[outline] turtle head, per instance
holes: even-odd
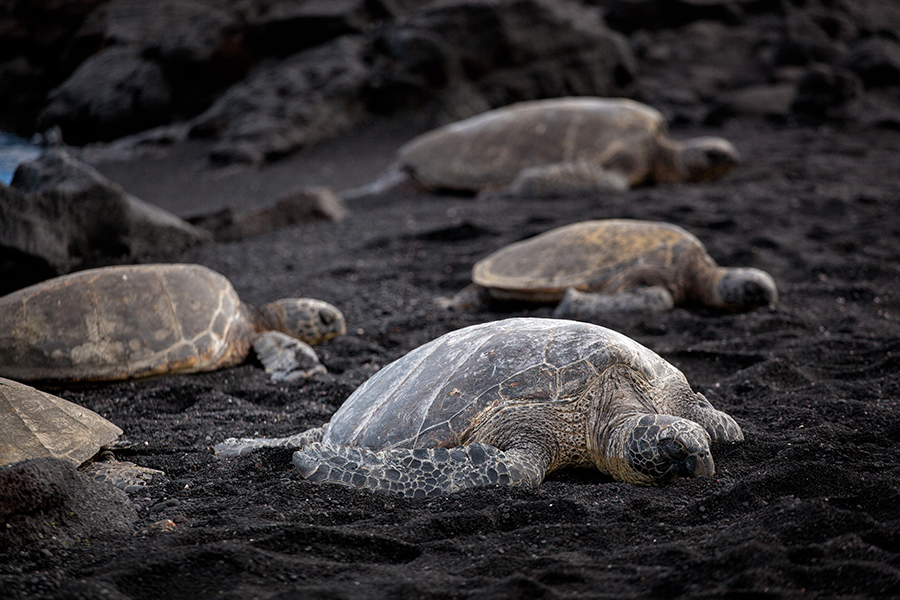
[[[275,301],[266,306],[270,314],[274,312],[278,326],[277,329],[300,340],[309,344],[316,344],[345,334],[346,330],[344,317],[340,311],[332,305],[321,300],[306,298],[290,298]]]
[[[712,477],[715,473],[715,466],[709,449],[710,437],[704,427],[690,420],[661,414],[647,414],[636,418],[630,425],[624,440],[624,455],[626,467],[618,478],[628,482],[646,485],[665,485],[680,477]]]
[[[681,143],[681,163],[685,180],[693,182],[717,179],[733,169],[740,161],[740,156],[733,144],[723,138],[713,137],[698,137]]]
[[[739,311],[768,306],[774,306],[778,300],[778,294],[776,284],[770,275],[762,270],[751,268],[723,268],[713,291],[714,299],[713,303],[716,307],[730,310]]]

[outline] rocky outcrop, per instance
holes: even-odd
[[[568,95],[608,95],[622,92],[634,79],[636,67],[623,37],[605,28],[597,11],[570,1],[530,0],[471,0],[464,2],[442,3],[384,26],[365,36],[347,35],[274,64],[256,69],[246,80],[232,87],[208,110],[192,121],[192,136],[218,139],[212,157],[220,162],[260,162],[343,132],[370,115],[436,103],[443,121],[461,118],[518,100]]]
[[[5,210],[0,225],[0,266],[4,267],[0,293],[5,293],[45,278],[70,271],[86,261],[108,261],[179,252],[187,248],[210,240],[209,233],[194,227],[174,215],[134,197],[90,167],[79,162],[61,150],[49,150],[36,160],[20,165],[9,188],[0,186],[0,202]]]
[[[274,65],[258,68],[243,81],[230,89],[208,110],[192,121],[192,136],[218,139],[212,151],[212,158],[219,163],[241,162],[258,163],[267,158],[278,156],[346,130],[361,120],[365,113],[360,97],[366,74],[361,58],[361,41],[358,37],[346,36],[324,45],[301,53]]]

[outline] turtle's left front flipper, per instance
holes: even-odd
[[[136,491],[147,485],[155,475],[164,475],[163,471],[140,466],[127,461],[105,460],[99,460],[83,466],[81,470],[95,481],[109,484],[126,491]]]
[[[573,288],[567,290],[562,300],[554,312],[554,317],[560,318],[589,321],[602,319],[611,314],[630,313],[639,313],[648,314],[661,313],[671,310],[674,306],[674,300],[672,294],[662,286],[649,286],[622,293],[612,294],[581,292]]]
[[[363,448],[314,443],[295,453],[293,461],[303,476],[311,481],[340,483],[348,486],[402,494],[411,497],[427,497],[445,495],[467,488],[494,484],[501,485],[535,487],[540,484],[546,473],[547,466],[539,454],[523,449],[513,449],[506,451],[480,443],[449,449],[440,448],[414,449],[395,448],[376,452]]]
[[[308,344],[281,332],[269,331],[258,336],[253,342],[253,346],[258,358],[273,381],[291,381],[302,378],[306,378],[318,373],[325,373],[326,369],[321,363],[316,353]]]

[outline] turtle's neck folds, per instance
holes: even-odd
[[[656,159],[652,161],[652,177],[654,183],[675,183],[684,181],[685,169],[681,159],[682,153],[682,147],[678,142],[667,139],[660,139]]]
[[[242,304],[242,308],[248,316],[248,321],[252,323],[257,332],[272,331],[276,331],[290,334],[286,326],[283,308],[273,301],[259,307],[255,307],[247,304]]]
[[[719,266],[704,250],[696,258],[688,273],[692,280],[686,289],[692,290],[690,300],[706,306],[717,308],[723,306],[717,290],[720,281],[726,269]]]

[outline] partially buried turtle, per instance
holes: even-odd
[[[121,429],[93,411],[58,397],[14,381],[0,378],[0,466],[43,457],[53,457],[68,461],[95,480],[130,491],[140,488],[150,481],[154,475],[161,475],[162,471],[139,466],[129,462],[116,460],[109,449],[123,433]]]
[[[740,311],[776,304],[778,297],[776,285],[770,275],[756,268],[726,268],[718,266],[697,238],[682,228],[667,223],[624,219],[610,219],[579,222],[548,231],[534,237],[504,247],[476,263],[472,275],[473,284],[443,304],[452,308],[464,308],[490,299],[542,303],[559,303],[553,316],[589,320],[616,312],[661,312],[681,304],[697,304],[725,310]]]
[[[515,318],[456,330],[418,348],[380,370],[349,397],[326,425],[287,438],[229,439],[214,448],[219,456],[233,456],[261,447],[297,447],[293,461],[305,478],[413,496],[440,495],[484,485],[538,486],[548,473],[563,467],[594,467],[620,481],[660,486],[680,477],[713,476],[715,469],[709,446],[711,441],[742,441],[741,429],[730,416],[713,408],[703,395],[692,391],[683,374],[655,353],[623,335],[597,325],[557,319]]]
[[[619,190],[646,184],[670,182],[693,182],[716,179],[738,165],[739,153],[729,141],[715,137],[701,137],[680,142],[668,138],[666,120],[660,112],[648,106],[626,99],[569,97],[523,102],[488,111],[470,118],[444,126],[415,138],[399,149],[398,163],[386,175],[374,183],[344,194],[350,197],[382,192],[412,182],[428,190],[470,193],[506,189],[517,194],[540,196],[562,193]]]
[[[23,381],[86,381],[119,380],[163,374],[201,372],[243,363],[252,347],[274,380],[287,380],[325,370],[310,345],[344,334],[344,318],[337,308],[319,300],[303,298],[277,300],[257,308],[241,302],[231,283],[223,275],[197,264],[154,264],[98,268],[70,274],[27,287],[0,298],[0,375]]]

